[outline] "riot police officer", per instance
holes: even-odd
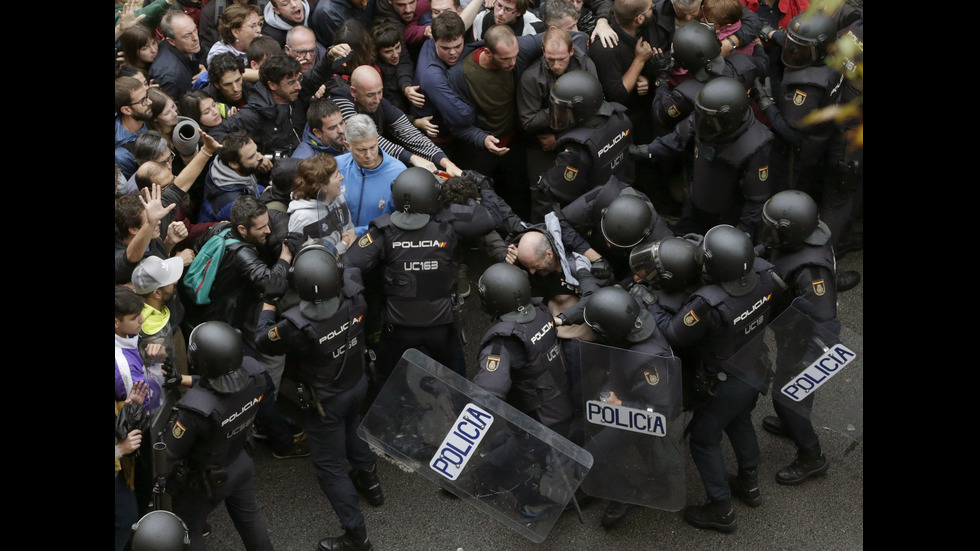
[[[832,334],[839,335],[841,326],[837,316],[837,292],[835,286],[836,265],[833,251],[829,244],[830,231],[818,215],[818,207],[810,196],[800,191],[788,190],[776,194],[766,202],[763,210],[764,242],[769,247],[767,257],[788,286],[788,292],[777,304],[778,311],[786,308],[792,300],[803,296],[809,304],[806,313],[811,316]],[[797,485],[811,477],[826,473],[830,464],[822,454],[818,437],[809,419],[774,399],[773,406],[777,416],[766,416],[762,427],[773,434],[791,438],[797,446],[796,460],[776,473],[776,482],[786,485]],[[793,358],[780,358],[780,364],[796,364]],[[778,348],[779,355],[793,353],[783,348]],[[808,410],[812,405],[812,396],[806,399]]]
[[[752,115],[745,87],[737,79],[730,77],[716,77],[706,84],[697,97],[694,113],[677,125],[670,134],[658,138],[648,145],[630,147],[631,154],[657,162],[686,154],[687,146],[693,142],[693,166],[681,217],[673,229],[676,234],[694,233],[703,234],[717,224],[732,225],[753,236],[761,222],[759,217],[763,203],[771,194],[769,175],[769,156],[772,133]]]
[[[733,494],[751,507],[761,505],[761,497],[757,481],[757,468],[761,461],[757,437],[750,417],[760,391],[753,383],[761,364],[764,343],[761,338],[771,314],[772,300],[779,290],[772,273],[773,265],[756,256],[749,236],[732,226],[720,225],[707,231],[694,256],[702,266],[705,284],[695,291],[676,314],[670,316],[656,304],[651,307],[666,338],[673,346],[695,349],[699,365],[685,365],[684,370],[697,369],[708,382],[706,390],[710,398],[695,413],[689,426],[691,453],[709,500],[707,504],[686,507],[683,518],[694,526],[728,533],[738,528],[731,498]],[[729,436],[738,464],[738,474],[730,486],[721,447],[723,433]]]
[[[441,186],[435,175],[421,167],[411,167],[402,172],[391,184],[395,212],[382,215],[371,221],[368,231],[344,256],[344,262],[367,272],[379,266],[383,268],[385,311],[381,340],[385,345],[378,359],[375,386],[380,390],[404,351],[410,348],[423,349],[434,359],[465,377],[465,369],[459,325],[462,300],[458,295],[458,267],[453,261],[453,253],[461,238],[481,237],[494,229],[495,221],[483,206],[476,202],[444,208],[441,197]]]
[[[155,510],[146,514],[132,527],[133,531],[131,546],[132,551],[183,551],[187,549],[190,543],[190,537],[186,526],[182,520],[172,512],[164,510]]]
[[[264,369],[254,358],[244,356],[241,332],[224,322],[209,321],[195,327],[189,336],[188,361],[200,378],[178,402],[163,440],[167,447],[168,464],[173,466],[166,488],[172,496],[173,512],[184,521],[190,534],[190,550],[204,550],[203,533],[208,515],[223,502],[241,537],[247,550],[273,550],[266,524],[256,500],[254,470],[250,451],[251,427],[263,396],[268,391]]]
[[[760,107],[770,120],[777,139],[774,143],[772,161],[775,190],[797,189],[812,195],[820,206],[820,215],[831,231],[831,245],[836,245],[850,222],[857,182],[852,173],[857,168],[844,162],[845,146],[840,124],[833,120],[812,123],[803,121],[811,113],[839,103],[845,77],[826,63],[827,49],[837,38],[836,23],[820,10],[807,10],[792,19],[785,30],[776,31],[771,37],[774,42],[783,44],[781,58],[785,68],[780,88],[774,91],[770,84],[757,81],[755,87]]]
[[[671,346],[658,328],[652,314],[641,306],[627,291],[617,286],[598,289],[590,299],[584,310],[585,323],[589,326],[601,344],[657,357],[668,358],[673,356]],[[636,361],[628,363],[618,362],[614,365],[602,367],[609,370],[608,396],[601,400],[614,406],[624,406],[643,411],[657,403],[666,406],[659,412],[671,419],[678,412],[673,409],[681,404],[664,404],[659,392],[660,374],[658,368]],[[628,448],[634,447],[652,469],[661,469],[654,472],[643,473],[635,479],[665,481],[669,478],[664,475],[662,449],[660,439],[625,431],[614,430],[602,433],[598,447],[604,455],[603,461],[617,465]],[[629,503],[610,500],[600,521],[604,528],[611,529],[623,519],[632,507]],[[624,486],[622,475],[614,466],[613,471],[605,473],[604,483],[609,486]],[[658,491],[670,490],[665,486]],[[589,366],[583,365],[585,371]]]
[[[656,302],[662,309],[674,316],[701,283],[701,267],[695,259],[694,253],[704,237],[694,234],[683,236],[668,236],[654,241],[649,240],[634,246],[629,255],[629,263],[636,285],[628,289],[635,298],[643,298],[642,305],[647,306]],[[643,290],[651,294],[649,298],[642,294]]]
[[[606,183],[585,193],[560,210],[562,224],[570,224],[575,231],[587,240],[592,249],[605,258],[616,280],[629,276],[628,256],[631,249],[642,241],[659,239],[673,234],[666,222],[657,212],[649,198],[645,194],[612,175]]]
[[[377,456],[355,432],[361,421],[360,409],[367,394],[368,384],[365,374],[365,330],[364,319],[367,309],[360,272],[357,268],[342,269],[337,260],[323,245],[311,243],[298,252],[290,269],[291,282],[300,299],[300,303],[282,313],[282,320],[275,322],[275,305],[265,302],[259,318],[257,348],[267,354],[280,354],[288,352],[294,378],[310,392],[308,399],[313,405],[307,419],[307,432],[313,466],[321,489],[329,500],[343,527],[344,535],[322,539],[317,549],[328,551],[372,549],[358,500],[358,492],[362,493],[372,506],[381,506],[384,500],[376,466]],[[353,469],[348,473],[348,462]]]
[[[568,381],[552,315],[540,297],[532,298],[528,274],[516,266],[503,262],[492,265],[482,274],[477,285],[482,309],[497,321],[480,340],[479,371],[472,381],[499,398],[507,401],[542,424],[563,435],[567,435],[572,415],[572,403],[568,394]]]
[[[755,78],[764,77],[768,70],[768,59],[762,47],[756,47],[752,56],[738,51],[721,57],[721,42],[714,30],[697,21],[691,21],[678,28],[673,35],[672,57],[676,65],[688,71],[686,78],[672,87],[663,85],[670,75],[665,71],[660,73],[656,81],[656,90],[652,105],[653,120],[658,127],[658,134],[666,134],[692,112],[698,95],[708,81],[719,76],[736,77],[744,86],[747,92],[753,88]]]
[[[561,132],[556,141],[556,150],[561,151],[552,167],[540,176],[537,183],[539,191],[546,192],[561,206],[566,205],[588,190],[603,184],[613,175],[626,182],[633,182],[633,161],[627,153],[628,147],[632,142],[630,135],[632,125],[622,104],[604,101],[602,86],[597,77],[586,71],[572,71],[560,76],[551,92],[552,115],[551,126],[556,132]]]

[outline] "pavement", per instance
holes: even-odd
[[[730,550],[863,550],[863,444],[834,430],[818,429],[824,453],[831,463],[829,473],[794,487],[776,484],[775,472],[792,461],[796,450],[791,442],[762,430],[762,418],[773,413],[770,396],[761,396],[753,414],[763,459],[759,474],[763,503],[754,509],[735,501],[738,529],[731,535],[697,529],[685,523],[680,513],[636,507],[610,532],[598,524],[606,504],[598,499],[583,507],[584,524],[572,510],[560,516],[545,541],[536,544],[459,499],[450,498],[428,479],[383,460],[377,462],[385,495],[385,504],[375,509],[361,499],[370,539],[377,551],[498,551],[523,550],[556,551],[610,549],[621,551],[659,550],[707,551]],[[281,460],[273,458],[269,448],[260,444],[254,455],[259,501],[276,550],[314,551],[320,538],[340,534],[343,529],[316,481],[309,458]],[[838,261],[838,270],[856,270],[862,273],[862,283],[839,296],[839,315],[845,330],[859,340],[863,334],[863,251],[856,251]],[[481,312],[474,285],[490,260],[477,258],[469,265],[469,276],[475,290],[465,303],[466,332],[469,338],[466,350],[470,378],[475,374],[478,339],[490,325],[489,317]],[[243,546],[223,506],[209,517],[214,532],[205,540],[210,551],[242,550]],[[862,400],[863,361],[846,368],[856,391],[837,395],[831,386],[821,400]],[[686,468],[687,504],[700,504],[706,499],[700,479],[688,453]],[[735,461],[729,445],[723,443],[729,471],[735,473]],[[863,436],[863,414],[858,429]]]

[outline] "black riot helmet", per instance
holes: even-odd
[[[242,336],[239,330],[222,321],[209,321],[196,326],[190,333],[187,352],[189,362],[202,377],[216,378],[234,371],[240,368],[244,357]]]
[[[400,173],[391,184],[392,198],[395,208],[391,218],[394,224],[399,228],[410,230],[419,229],[429,221],[430,215],[438,213],[442,209],[441,192],[441,182],[434,174],[421,167],[409,167]]]
[[[698,136],[702,139],[712,139],[732,132],[740,128],[745,121],[752,117],[746,88],[736,79],[732,77],[717,77],[707,83],[698,95],[695,104],[695,126]]]
[[[827,46],[836,39],[837,27],[828,15],[819,10],[812,9],[799,14],[790,21],[786,30],[786,38],[783,45],[781,59],[786,67],[795,69],[804,68],[821,62],[827,56]]]
[[[338,296],[343,285],[343,274],[334,255],[322,245],[316,243],[312,243],[301,248],[294,257],[289,271],[293,286],[302,301],[317,302],[329,300]]]
[[[696,21],[691,21],[684,24],[675,31],[672,44],[672,56],[678,65],[692,73],[699,80],[707,80],[709,67],[711,73],[720,74],[724,66],[724,60],[721,56],[721,42],[716,33],[710,28]]]
[[[623,249],[631,248],[642,241],[652,232],[653,222],[653,216],[652,205],[639,196],[631,194],[622,194],[611,202],[602,212],[602,216],[600,220],[600,229],[605,240],[613,246]]]
[[[634,273],[649,282],[656,284],[665,291],[672,292],[681,291],[701,274],[701,267],[695,259],[696,244],[690,240],[682,237],[672,236],[667,236],[656,241],[640,244],[632,249],[629,259],[630,267]]]
[[[534,312],[531,306],[531,288],[528,273],[517,266],[504,262],[499,262],[488,267],[480,277],[477,284],[477,288],[482,308],[485,312],[496,318],[510,315],[511,321],[527,322],[534,318]]]
[[[172,512],[164,510],[156,510],[148,513],[132,526],[133,534],[131,542],[131,551],[182,551],[188,548],[190,541],[189,532],[182,520]]]
[[[593,293],[586,304],[583,314],[586,323],[603,342],[613,344],[627,342],[640,342],[648,337],[653,333],[655,326],[652,315],[641,307],[630,293],[618,286],[602,287]]]
[[[565,130],[576,126],[592,117],[600,108],[604,100],[602,87],[597,77],[584,70],[577,70],[566,73],[558,78],[550,94],[551,102],[551,129],[558,131]]]
[[[829,237],[829,232],[819,219],[817,204],[807,193],[797,190],[786,190],[775,194],[763,205],[762,218],[766,228],[767,238],[776,249],[791,251],[800,249],[806,244],[823,245]]]
[[[744,232],[730,225],[718,225],[707,231],[700,246],[695,252],[695,259],[701,266],[706,280],[721,285],[725,291],[734,296],[741,296],[754,288],[759,276],[752,269],[756,257],[751,238]]]

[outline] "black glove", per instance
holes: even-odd
[[[772,95],[772,90],[770,78],[766,76],[764,84],[760,81],[758,77],[754,79],[755,85],[753,90],[757,95],[757,100],[762,111],[766,111],[774,102]]]
[[[291,253],[295,256],[307,239],[302,233],[296,232],[289,232],[283,241],[283,246],[288,247]]]
[[[774,30],[772,26],[767,23],[762,28],[759,34],[759,37],[764,43],[768,43],[770,40],[769,34]]]
[[[172,359],[168,358],[164,360],[161,369],[164,376],[164,388],[176,392],[180,385],[182,377],[176,370]]]
[[[284,281],[281,283],[271,283],[267,285],[262,294],[262,299],[264,302],[278,306],[278,302],[285,295],[288,290],[288,283]]]
[[[493,180],[490,178],[476,171],[467,169],[462,171],[461,176],[464,179],[477,185],[478,189],[481,191],[488,189],[493,189]]]
[[[629,288],[629,292],[645,309],[658,301],[658,296],[654,294],[644,285],[635,283]]]
[[[648,145],[646,144],[642,144],[640,145],[630,145],[628,149],[629,154],[633,157],[637,159],[649,160],[652,158],[649,152]]]
[[[608,261],[604,258],[600,258],[592,263],[591,274],[600,286],[610,286],[614,281],[614,276]]]
[[[650,64],[650,68],[656,73],[669,73],[673,65],[673,61],[669,53],[661,51],[661,52],[653,55],[648,62]]]

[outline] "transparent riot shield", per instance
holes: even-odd
[[[330,242],[334,249],[340,240],[345,229],[351,222],[351,215],[342,194],[333,200],[327,200],[325,188],[321,188],[318,193],[317,202],[317,224],[316,231],[310,231],[310,228],[305,228],[304,233],[309,237],[319,237],[325,242]]]
[[[575,339],[573,356],[579,360],[570,367],[580,379],[581,394],[578,398],[583,408],[583,429],[584,447],[596,461],[582,484],[582,491],[591,496],[668,511],[678,511],[685,505],[685,460],[687,454],[683,444],[685,417],[682,413],[682,378],[680,361],[675,357],[662,357]],[[621,406],[609,402],[622,400]]]
[[[773,369],[772,399],[775,409],[809,420],[815,429],[824,429],[837,433],[857,442],[863,441],[863,337],[850,329],[842,328],[838,320],[817,321],[809,302],[799,297],[767,327],[772,349]]]
[[[404,353],[358,428],[358,435],[409,470],[417,473],[458,496],[465,502],[536,543],[544,540],[592,466],[593,458],[588,452],[415,349],[410,349]]]

